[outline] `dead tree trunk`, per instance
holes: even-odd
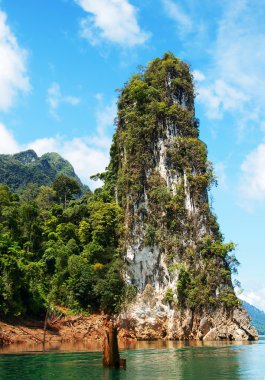
[[[43,335],[43,342],[42,340],[43,347],[43,351],[45,348],[46,337],[47,323],[48,319],[50,310],[50,307],[48,306],[46,311],[44,324]]]
[[[105,322],[104,340],[103,345],[103,366],[106,367],[112,367],[119,368],[120,366],[120,360],[118,348],[117,327],[114,326],[113,321],[110,320]]]

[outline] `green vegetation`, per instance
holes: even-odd
[[[166,291],[164,299],[166,299],[164,300],[170,303],[173,302],[175,293],[174,292],[172,289],[173,288],[168,288]]]
[[[194,111],[194,89],[189,66],[167,52],[162,59],[158,58],[149,63],[146,69],[132,77],[119,93],[117,127],[110,153],[111,159],[106,172],[93,176],[104,181],[104,186],[93,193],[86,191],[74,173],[70,164],[55,153],[50,153],[38,158],[34,151],[23,152],[12,156],[0,155],[0,220],[0,316],[21,315],[43,315],[46,308],[52,305],[63,305],[77,312],[89,312],[103,310],[110,312],[118,311],[122,304],[127,305],[135,299],[137,289],[132,285],[124,285],[124,254],[129,244],[138,238],[143,246],[156,247],[164,254],[171,277],[177,279],[175,288],[167,288],[163,302],[169,302],[173,307],[194,309],[207,306],[216,307],[222,305],[230,308],[238,305],[231,280],[231,272],[236,270],[238,262],[231,253],[234,248],[233,243],[225,244],[215,217],[208,203],[208,190],[216,182],[213,173],[211,163],[207,161],[207,148],[199,138],[199,124]],[[148,282],[143,295],[148,302],[154,302],[154,289]],[[159,171],[162,153],[167,177]]]
[[[57,177],[53,183],[53,188],[59,199],[64,204],[64,208],[66,208],[67,204],[67,202],[73,198],[81,193],[81,188],[77,181],[72,178],[62,175],[61,175]]]
[[[56,153],[47,153],[39,157],[37,155],[32,149],[12,155],[8,155],[0,154],[0,183],[8,185],[11,190],[16,192],[24,189],[30,182],[39,185],[51,185],[52,183],[58,176],[63,175],[72,178],[77,181],[83,194],[87,189],[81,182],[75,173],[71,164]]]
[[[171,53],[165,53],[162,59],[158,58],[150,62],[145,69],[131,78],[119,92],[117,127],[111,150],[111,162],[103,177],[106,186],[116,198],[121,207],[125,210],[124,219],[125,228],[121,241],[123,252],[138,239],[142,239],[142,246],[158,246],[160,251],[166,254],[168,267],[175,268],[171,273],[172,277],[178,277],[176,289],[167,288],[164,301],[172,302],[174,294],[178,297],[177,307],[197,308],[207,305],[216,306],[223,304],[229,307],[238,305],[231,280],[231,273],[238,263],[230,253],[234,248],[233,243],[225,244],[215,217],[208,204],[208,190],[216,183],[211,164],[207,159],[207,147],[199,138],[199,123],[195,116],[194,107],[194,86],[188,65],[177,58]],[[167,171],[161,174],[161,153]]]
[[[259,335],[265,335],[265,313],[261,310],[246,302],[247,301],[242,301],[243,306],[248,312],[251,318],[253,326],[257,329]]]
[[[19,196],[15,194],[5,185],[0,185],[0,311],[1,317],[22,315],[43,317],[45,309],[51,305],[63,305],[77,312],[104,310],[110,312],[116,311],[122,298],[123,286],[123,281],[121,273],[122,265],[117,249],[120,226],[121,210],[119,206],[111,200],[106,201],[102,199],[101,190],[97,190],[94,194],[87,192],[80,199],[70,200],[73,190],[79,189],[78,183],[68,177],[62,176],[54,180],[53,187],[43,186],[37,187],[32,185],[24,189]],[[67,201],[65,204],[64,189],[65,184],[70,185]]]

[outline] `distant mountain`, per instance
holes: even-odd
[[[0,154],[0,183],[8,185],[12,191],[18,191],[24,189],[28,183],[34,183],[40,185],[49,185],[60,175],[65,175],[75,179],[80,184],[82,191],[86,191],[86,186],[84,186],[79,178],[75,173],[73,166],[68,161],[64,159],[57,153],[46,153],[39,158],[34,150],[28,150],[12,155]]]
[[[252,323],[256,328],[260,336],[261,335],[265,335],[265,313],[261,310],[250,304],[245,301],[242,301],[244,307],[248,312],[252,320]]]

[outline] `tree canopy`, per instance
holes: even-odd
[[[98,190],[95,195],[89,192],[77,199],[72,199],[81,189],[73,179],[60,175],[51,186],[29,186],[23,190],[19,196],[15,194],[5,185],[0,185],[0,313],[1,317],[10,316],[27,315],[39,317],[43,316],[45,308],[49,305],[63,305],[77,312],[84,311],[88,312],[97,311],[101,309],[110,312],[116,311],[119,306],[124,285],[121,272],[122,264],[118,251],[118,238],[120,227],[121,209],[110,196],[106,202]]]

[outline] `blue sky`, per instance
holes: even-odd
[[[89,176],[103,170],[108,162],[108,153],[114,128],[113,123],[116,112],[117,91],[137,69],[137,65],[142,65],[169,50],[190,64],[196,82],[196,113],[201,122],[200,127],[201,138],[208,144],[209,158],[214,164],[219,186],[212,190],[210,198],[226,241],[233,240],[237,245],[236,253],[241,264],[238,277],[244,290],[241,297],[265,310],[265,275],[263,254],[265,243],[265,92],[265,4],[259,0],[201,0],[96,0],[0,0],[0,153],[12,153],[32,147],[40,155],[48,151],[56,151],[71,162],[80,178],[91,186]]]

